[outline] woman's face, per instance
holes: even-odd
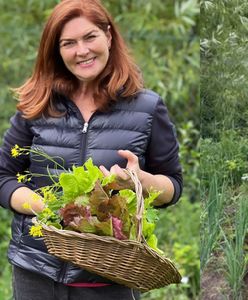
[[[75,75],[82,83],[88,83],[95,79],[103,70],[108,62],[109,54],[109,49],[111,45],[111,35],[109,31],[106,33],[84,17],[77,17],[66,23],[61,33],[59,43],[60,49],[60,53],[65,65],[71,73]]]

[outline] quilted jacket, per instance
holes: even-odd
[[[115,164],[125,167],[127,161],[118,155],[117,150],[122,149],[131,151],[139,157],[140,168],[153,174],[162,174],[167,176],[172,180],[175,190],[174,196],[169,205],[173,204],[179,199],[182,189],[182,181],[181,168],[178,157],[178,145],[173,124],[169,120],[167,109],[159,95],[149,90],[143,90],[129,100],[120,99],[111,105],[107,112],[95,112],[86,124],[77,106],[69,99],[61,95],[57,95],[56,104],[58,109],[65,113],[60,117],[43,116],[32,120],[23,119],[21,112],[17,112],[11,119],[11,126],[5,134],[3,144],[0,153],[0,205],[11,210],[10,199],[13,192],[25,184],[17,182],[16,173],[22,173],[28,168],[32,173],[47,174],[47,165],[51,173],[60,171],[50,162],[33,155],[11,158],[11,149],[16,143],[20,146],[29,146],[40,149],[53,157],[67,169],[75,165],[81,165],[91,156],[95,165],[103,165],[108,169]],[[81,269],[69,263],[64,262],[48,254],[42,238],[34,238],[29,235],[29,231],[32,216],[23,215],[13,211],[12,232],[12,238],[9,245],[8,256],[10,263],[26,269],[49,277],[58,282],[68,283],[75,282],[110,282],[105,279]],[[49,184],[49,180],[47,176],[34,177],[28,186],[33,189]]]

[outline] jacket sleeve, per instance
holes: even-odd
[[[16,177],[17,173],[22,173],[28,168],[29,164],[29,156],[20,156],[15,158],[11,156],[11,150],[16,144],[21,147],[26,146],[30,146],[32,142],[33,137],[26,120],[22,117],[20,112],[17,112],[10,120],[11,125],[4,135],[3,144],[0,150],[0,205],[5,208],[11,209],[10,204],[10,199],[13,192],[18,188],[27,185],[18,182]]]
[[[176,133],[174,125],[171,122],[169,118],[167,109],[162,100],[163,99],[159,99],[156,108],[154,112],[152,128],[150,140],[148,146],[146,158],[146,167],[147,171],[153,174],[161,174],[169,177],[172,182],[174,186],[174,193],[173,198],[169,203],[162,206],[162,207],[166,207],[170,205],[175,204],[179,199],[181,195],[183,186],[182,173],[181,166],[179,160],[179,145],[176,137]]]

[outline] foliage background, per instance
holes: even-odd
[[[247,85],[248,77],[247,45],[248,21],[248,4],[246,0],[240,0],[232,1],[220,0],[201,1],[201,133],[200,150],[201,154],[200,167],[202,209],[201,222],[201,299],[232,299],[239,300],[248,298],[247,290],[248,278],[247,273],[248,251],[247,243],[248,217],[248,188],[248,144],[247,133],[248,125],[247,121],[248,111]]]
[[[169,110],[171,119],[176,125],[181,148],[181,161],[184,171],[185,188],[181,201],[175,206],[160,212],[160,219],[157,230],[160,241],[160,247],[164,249],[168,257],[175,261],[183,276],[185,283],[153,291],[142,296],[145,299],[174,299],[178,300],[191,299],[198,299],[199,291],[199,218],[200,211],[198,170],[199,162],[198,146],[199,128],[199,5],[197,0],[180,0],[176,1],[166,0],[126,0],[118,1],[111,0],[103,2],[113,15],[143,72],[146,87],[154,90],[162,95]],[[51,9],[59,1],[51,0],[14,0],[10,1],[0,0],[0,31],[2,47],[0,47],[0,104],[2,108],[0,112],[0,137],[9,126],[9,118],[14,113],[16,103],[8,89],[20,85],[30,75],[35,57],[41,30],[45,20]],[[0,258],[0,294],[3,299],[12,299],[11,292],[10,267],[5,256],[3,254]],[[1,253],[6,253],[9,238],[11,214],[4,209],[0,209],[1,228],[0,233],[0,245]]]

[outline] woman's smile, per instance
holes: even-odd
[[[93,66],[96,60],[96,57],[92,57],[94,58],[85,59],[87,60],[82,60],[76,63],[79,65],[79,66],[85,68]]]

